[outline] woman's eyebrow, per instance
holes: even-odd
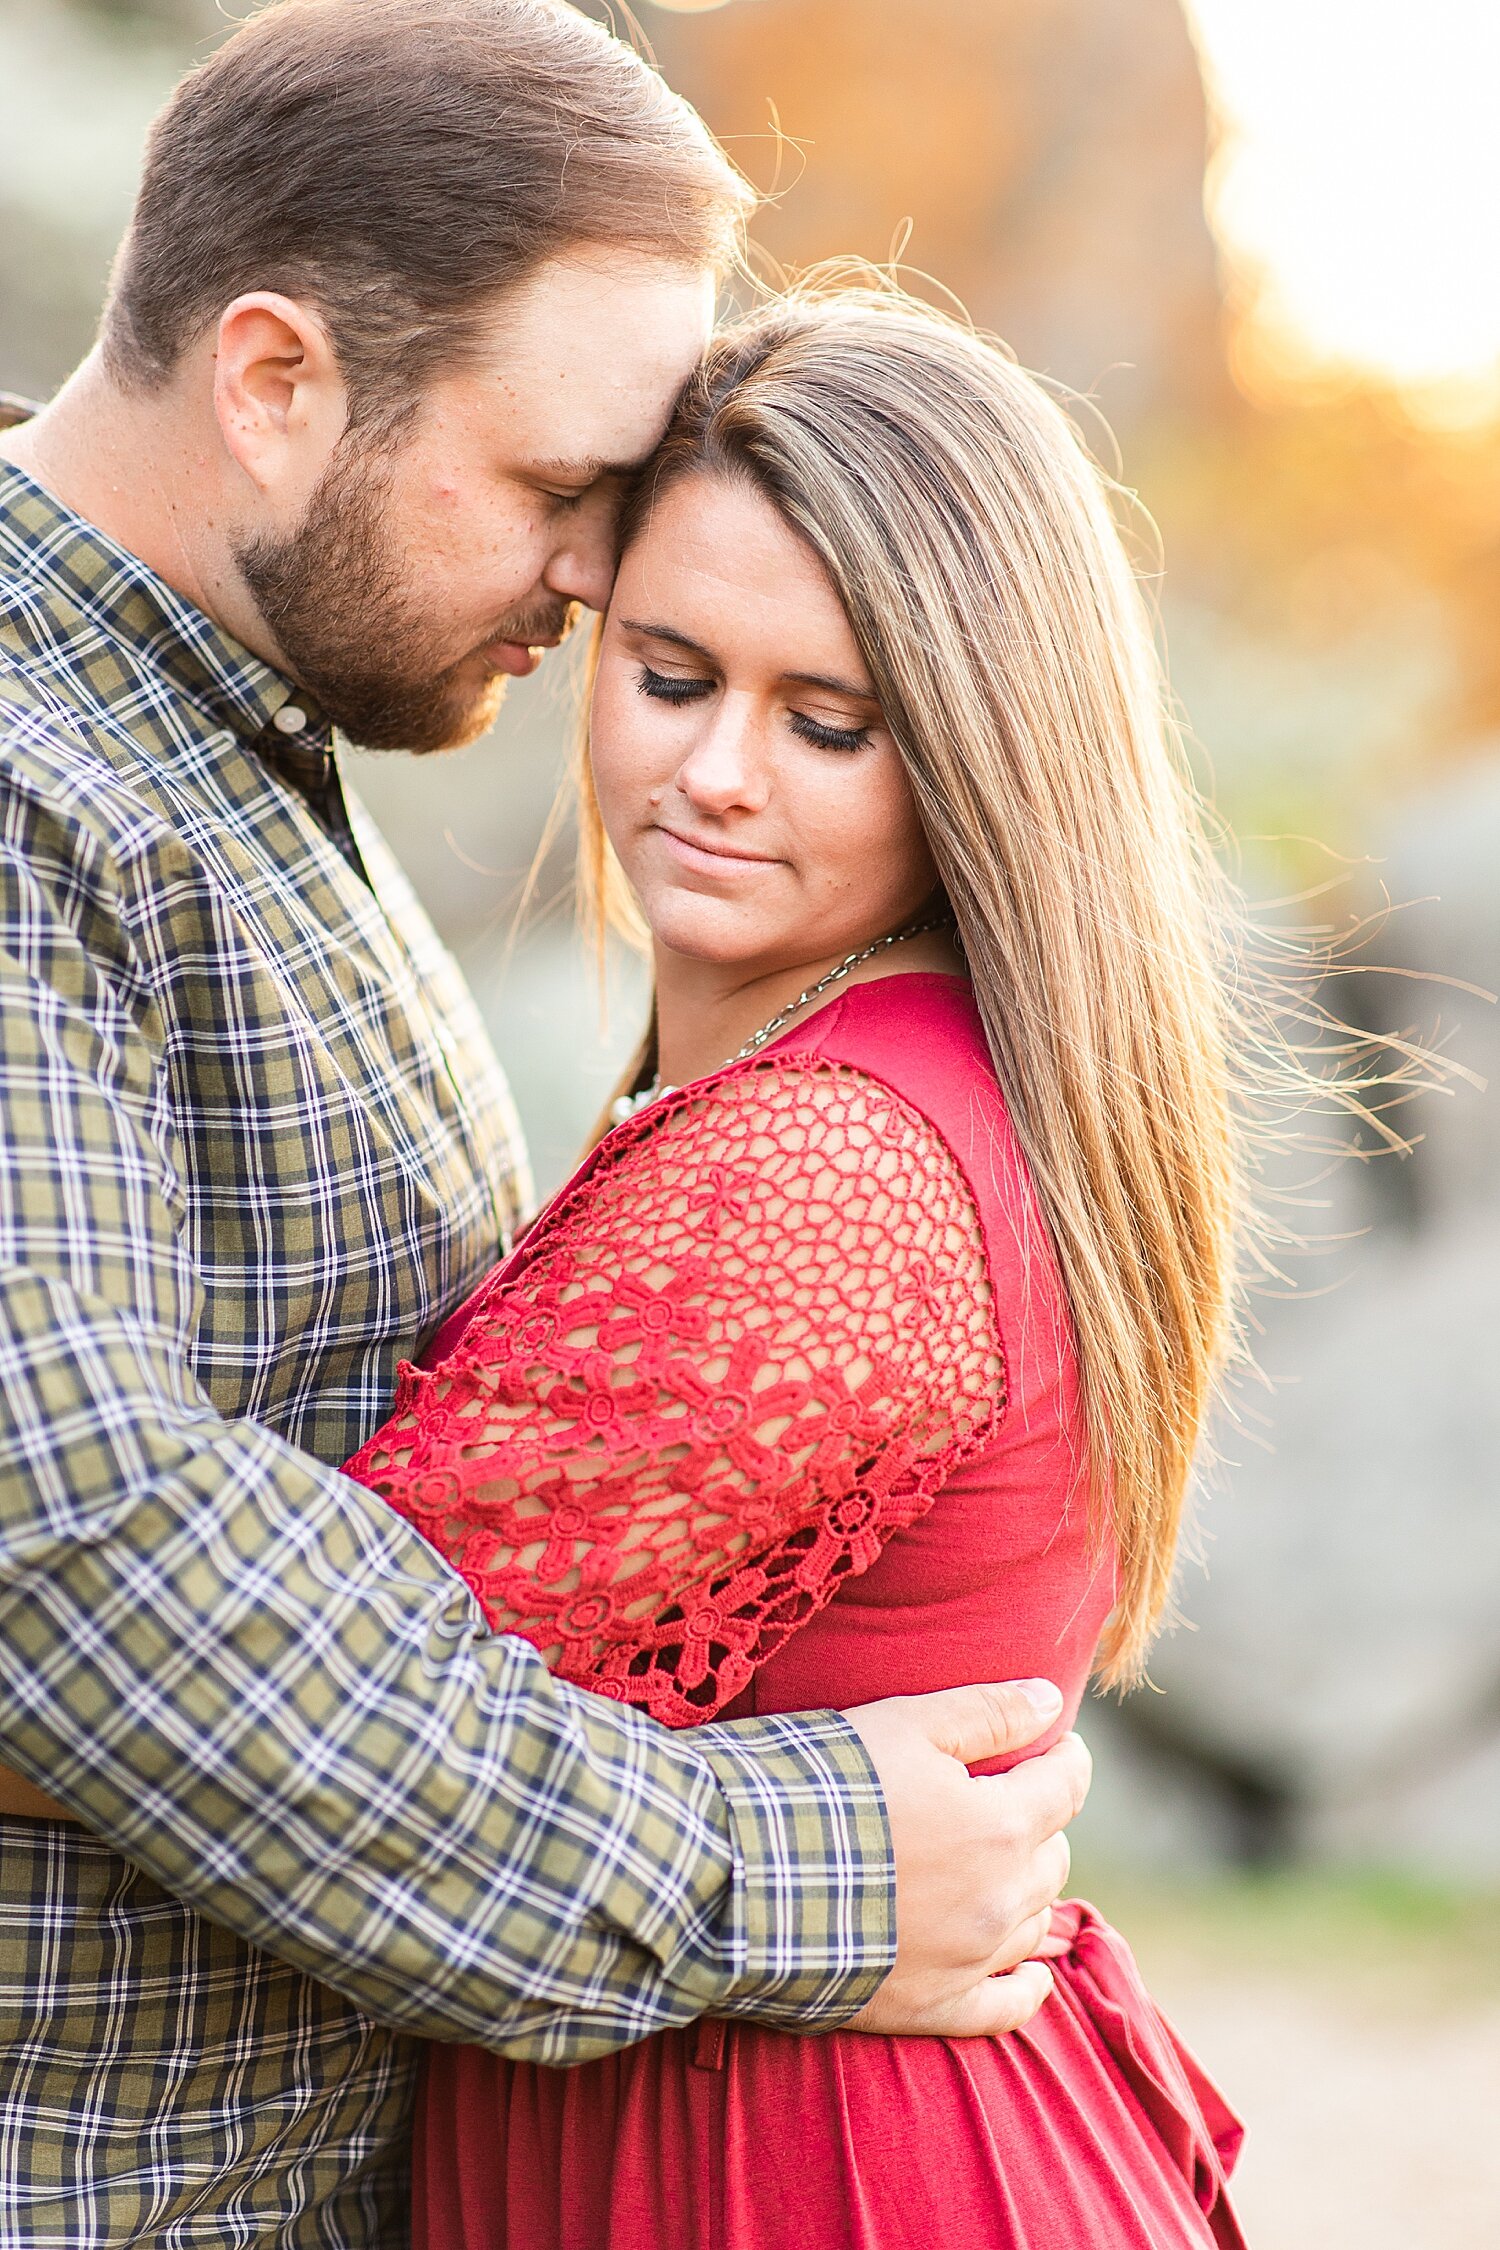
[[[709,650],[680,631],[655,622],[626,618],[621,621],[626,629],[650,638],[661,640],[681,648],[710,662],[714,660]]]
[[[834,676],[801,672],[783,674],[784,680],[793,684],[822,688],[852,701],[877,704],[878,698],[871,687],[854,683]]]

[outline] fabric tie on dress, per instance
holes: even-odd
[[[1128,1946],[1086,1901],[1068,1900],[1053,1910],[1053,1935],[1069,1938],[1071,1951],[1056,1963],[1058,1999],[1082,2012],[1098,2034],[1208,2220],[1220,2250],[1248,2250],[1226,2198],[1226,2186],[1244,2138],[1244,2127],[1146,1992]]]

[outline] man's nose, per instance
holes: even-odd
[[[613,503],[588,499],[580,506],[564,540],[554,552],[542,577],[549,591],[571,603],[578,602],[599,613],[608,606],[618,562],[617,509]]]
[[[602,613],[608,605],[615,572],[614,546],[601,543],[594,548],[573,547],[556,556],[543,574],[543,582],[549,591],[568,603],[579,603],[593,611]]]

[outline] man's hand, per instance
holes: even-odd
[[[1052,1906],[1067,1880],[1070,1850],[1063,1832],[1083,1805],[1092,1772],[1088,1750],[1075,1734],[1003,1775],[971,1778],[964,1766],[1020,1749],[1047,1731],[1061,1709],[1061,1694],[1049,1681],[971,1687],[879,1702],[846,1713],[870,1754],[883,1788],[893,1841],[897,1884],[898,1950],[892,1973],[847,2028],[885,2034],[993,2035],[1016,2029],[1035,2013],[1052,1990],[1052,1972],[1032,1956],[1046,1944]]]

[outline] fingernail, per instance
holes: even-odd
[[[1013,1689],[1030,1703],[1038,1715],[1050,1717],[1062,1709],[1064,1699],[1061,1690],[1050,1680],[1038,1678],[1015,1681],[1010,1683]]]

